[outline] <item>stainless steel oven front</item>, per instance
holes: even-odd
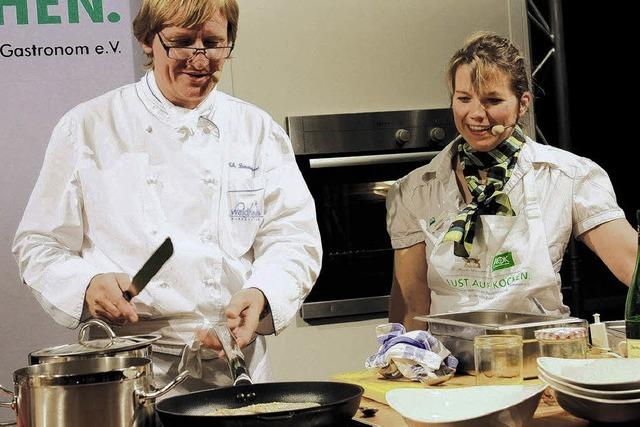
[[[287,127],[300,169],[315,200],[318,221],[324,250],[323,267],[317,282],[302,306],[301,315],[305,320],[386,312],[392,279],[393,253],[386,229],[386,214],[385,201],[389,187],[399,178],[431,160],[456,134],[450,109],[421,110],[287,117]]]

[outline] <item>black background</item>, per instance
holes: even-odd
[[[636,31],[640,24],[630,6],[617,2],[563,1],[562,7],[566,61],[572,152],[591,159],[607,171],[613,184],[619,203],[630,223],[636,227],[635,210],[640,208],[638,184],[633,185],[640,168],[638,152],[640,117],[638,113],[640,105],[638,82],[640,75],[637,64],[640,53],[636,45],[638,37]],[[563,290],[574,315],[591,320],[591,313],[600,312],[604,320],[623,319],[626,288],[608,270],[604,264],[582,243],[577,243],[581,301],[576,313],[576,301],[571,301],[572,290]],[[536,122],[551,145],[558,146],[552,65],[550,61],[541,69],[533,83],[534,87]],[[551,47],[549,40],[534,25],[530,23],[532,61],[535,67]],[[535,4],[549,22],[549,2],[536,0]],[[562,271],[564,285],[568,284],[568,264],[566,256]]]

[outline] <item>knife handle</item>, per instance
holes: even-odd
[[[126,291],[122,291],[123,298],[128,302],[130,302],[133,297],[133,296],[130,292],[125,290]]]

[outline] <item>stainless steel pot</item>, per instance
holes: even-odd
[[[156,334],[129,336],[117,337],[107,323],[98,319],[91,319],[84,323],[80,329],[77,343],[47,348],[29,353],[29,364],[34,364],[54,362],[59,362],[109,356],[122,357],[134,357],[151,358],[152,350],[152,343],[158,340],[161,336]],[[107,338],[91,339],[91,335],[97,335],[91,330],[92,326],[102,330],[102,334]]]
[[[0,406],[15,409],[18,427],[62,427],[99,425],[103,427],[120,427],[125,426],[150,427],[155,425],[155,415],[153,409],[153,404],[156,398],[162,396],[187,378],[188,372],[183,372],[160,390],[154,390],[152,386],[152,372],[151,361],[146,358],[100,357],[99,358],[33,365],[14,371],[14,393],[2,387],[3,392],[13,395],[11,402],[0,402]]]

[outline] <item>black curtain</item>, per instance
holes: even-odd
[[[599,2],[563,1],[562,5],[571,127],[572,151],[596,162],[608,172],[616,192],[618,202],[630,223],[635,227],[635,212],[640,206],[640,191],[635,183],[640,167],[638,156],[640,141],[640,88],[637,62],[640,52],[636,45],[638,22],[631,6],[620,2]],[[591,313],[600,312],[606,320],[623,319],[626,289],[584,245],[578,244],[580,283],[584,311],[581,317],[591,319]],[[536,122],[551,145],[558,146],[553,82],[550,63],[540,70],[534,82]],[[537,64],[551,47],[547,38],[531,24],[532,63]],[[548,1],[535,1],[540,11],[547,17]],[[563,266],[563,280],[567,282],[567,261]]]

